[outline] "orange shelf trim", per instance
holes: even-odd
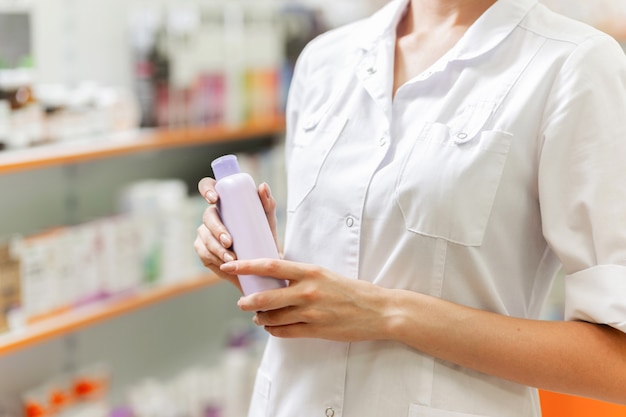
[[[40,343],[55,337],[70,333],[95,324],[160,302],[169,299],[215,284],[221,281],[214,275],[205,275],[176,283],[152,287],[91,304],[64,312],[54,316],[27,325],[22,329],[16,330],[0,335],[0,356]]]
[[[7,151],[0,153],[0,174],[59,165],[83,162],[98,159],[135,153],[143,151],[156,150],[214,143],[214,144],[284,133],[285,122],[283,117],[268,120],[251,122],[238,126],[221,125],[202,127],[194,127],[171,129],[142,129],[80,140],[80,139],[54,144],[37,146],[25,149]]]

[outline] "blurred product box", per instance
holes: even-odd
[[[19,269],[20,267],[19,261],[14,258],[11,253],[10,246],[7,242],[0,245],[0,332],[7,330],[9,327],[10,314],[21,305],[21,285]]]
[[[82,306],[156,285],[171,284],[203,274],[205,270],[192,248],[196,230],[201,221],[206,202],[200,196],[188,197],[186,183],[177,179],[137,181],[128,185],[119,192],[119,213],[76,225],[52,228],[35,234],[12,237],[11,242],[0,246],[0,332],[9,329],[9,314],[14,316],[17,324],[35,322]]]

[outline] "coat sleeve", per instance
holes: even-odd
[[[626,333],[626,59],[620,46],[608,36],[600,35],[587,40],[578,46],[563,65],[560,75],[555,81],[545,110],[542,128],[543,142],[540,156],[539,177],[539,195],[544,234],[552,249],[562,262],[565,274],[565,319],[580,320],[610,325]]]

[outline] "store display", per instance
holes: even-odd
[[[285,42],[277,3],[269,1],[257,2],[221,1],[203,5],[179,6],[168,9],[153,8],[139,10],[131,20],[135,86],[141,107],[142,126],[174,127],[179,126],[220,124],[234,125],[276,117],[281,110],[280,91]]]
[[[179,179],[151,179],[132,182],[119,189],[118,213],[73,225],[55,227],[33,234],[11,237],[0,249],[0,284],[4,298],[0,300],[0,331],[26,329],[30,323],[49,322],[56,317],[113,299],[140,292],[148,287],[174,285],[207,273],[193,250],[192,242],[207,202],[199,196],[188,196],[187,186]],[[283,184],[279,181],[281,164],[284,157],[282,146],[270,150],[237,155],[243,166],[257,177],[269,181],[275,180],[276,199],[284,198]],[[281,216],[278,221],[281,228],[285,218]]]
[[[82,172],[90,172],[93,160],[97,166],[129,159],[180,150],[192,145],[210,153],[213,145],[222,149],[245,150],[247,140],[280,137],[285,126],[281,111],[284,78],[281,74],[283,41],[274,12],[266,13],[261,4],[250,4],[255,10],[247,13],[233,1],[205,3],[197,16],[192,7],[143,3],[142,7],[157,8],[159,15],[153,36],[162,28],[159,55],[150,47],[143,58],[134,55],[128,63],[138,69],[127,77],[133,83],[143,73],[143,89],[152,88],[156,75],[162,88],[148,92],[148,99],[121,87],[103,87],[110,80],[91,82],[86,63],[78,55],[67,56],[61,52],[79,53],[82,46],[99,47],[96,39],[82,39],[86,23],[77,18],[84,3],[63,4],[62,18],[46,28],[48,18],[55,19],[53,7],[33,2],[32,7],[37,13],[36,41],[46,40],[46,29],[51,34],[49,43],[35,50],[46,53],[71,38],[71,47],[59,51],[60,69],[71,71],[72,83],[65,83],[66,77],[45,76],[45,83],[33,78],[31,92],[42,117],[39,137],[19,147],[5,140],[7,152],[0,154],[0,171],[17,184],[17,195],[6,195],[31,206],[40,204],[39,195],[59,193],[71,207],[84,196]],[[188,197],[179,180],[149,180],[130,169],[130,178],[139,179],[120,190],[119,212],[96,218],[81,212],[81,221],[70,215],[67,224],[37,222],[47,228],[20,236],[6,236],[19,272],[12,280],[15,296],[0,313],[5,328],[0,330],[0,392],[0,415],[25,415],[15,405],[18,392],[36,397],[40,387],[56,386],[51,406],[49,391],[38,410],[36,404],[29,408],[40,415],[106,415],[127,416],[139,414],[117,395],[113,409],[69,407],[70,395],[58,387],[69,372],[68,363],[83,364],[84,345],[73,349],[71,340],[81,339],[83,330],[101,332],[100,322],[113,326],[125,321],[124,316],[154,306],[156,326],[163,320],[158,305],[181,294],[190,294],[216,282],[193,254],[193,237],[206,201]],[[36,197],[24,199],[20,179],[39,169],[60,183],[57,189],[35,191]],[[174,397],[188,405],[193,399],[189,390],[203,372],[190,372],[168,381],[158,376]],[[221,378],[212,399],[203,409],[202,416],[225,417]],[[12,131],[13,111],[8,100],[0,101],[0,141]],[[267,172],[282,164],[282,155],[272,162],[266,152],[260,157],[246,155],[241,158]],[[239,50],[244,59],[228,82],[224,68],[236,62],[226,56]],[[129,340],[106,340],[107,347],[142,341],[143,329],[137,329]],[[133,131],[145,117],[146,102],[155,118],[143,126],[164,128]],[[50,66],[50,61],[40,60],[35,55],[36,76]],[[134,43],[130,34],[114,47],[121,50]],[[225,28],[225,19],[240,19],[240,27]],[[113,187],[106,177],[89,187]],[[206,317],[206,333],[212,333],[211,317]],[[240,47],[226,48],[229,36]],[[130,347],[124,355],[133,355],[138,347]],[[226,362],[235,363],[241,349]],[[106,70],[115,75],[114,61]],[[111,172],[111,177],[124,176],[124,172]],[[56,38],[54,30],[68,30]],[[116,392],[130,390],[117,384]],[[40,211],[52,209],[46,201]],[[232,10],[224,17],[224,4]],[[149,66],[157,62],[158,74]],[[244,48],[255,48],[249,56]],[[35,364],[46,358],[46,366]],[[157,123],[156,106],[161,120]],[[237,88],[228,90],[229,82]]]
[[[26,322],[32,322],[113,297],[125,292],[137,290],[147,285],[174,283],[202,273],[201,266],[193,254],[190,243],[195,235],[195,229],[205,204],[199,197],[188,198],[185,184],[178,180],[152,180],[129,184],[121,193],[119,214],[76,225],[56,228],[33,235],[14,237],[5,249],[5,257],[0,252],[0,285],[7,290],[4,310],[14,315],[19,313]],[[9,247],[14,258],[8,258]],[[5,315],[0,315],[6,321]]]

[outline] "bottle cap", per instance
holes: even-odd
[[[216,180],[226,177],[230,175],[236,174],[241,172],[237,159],[236,155],[225,155],[214,160],[211,164],[213,171]]]

